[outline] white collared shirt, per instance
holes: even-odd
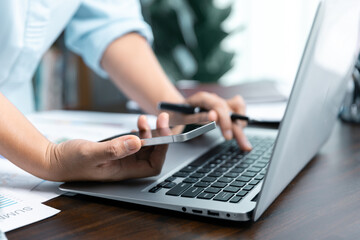
[[[67,47],[82,57],[86,63],[90,67],[101,76],[106,76],[106,72],[101,68],[100,63],[103,53],[108,45],[120,36],[130,32],[138,32],[152,42],[152,36],[150,28],[143,20],[138,0],[63,0],[59,1],[49,0],[1,0],[0,5],[0,91],[4,95],[25,114],[34,110],[33,91],[31,79],[42,56],[65,28],[65,40]]]

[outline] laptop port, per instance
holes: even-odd
[[[200,210],[193,209],[192,212],[196,214],[201,214],[204,212]]]
[[[209,216],[219,216],[220,215],[219,212],[211,211],[209,211],[207,212]]]

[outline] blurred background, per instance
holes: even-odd
[[[144,18],[153,27],[154,39],[153,48],[161,64],[172,81],[187,94],[186,89],[193,89],[200,85],[208,89],[215,85],[221,85],[226,89],[238,87],[246,94],[247,89],[260,89],[261,96],[274,86],[279,92],[269,94],[279,94],[286,97],[291,88],[314,16],[318,2],[317,0],[295,0],[291,1],[279,0],[268,1],[264,0],[176,0],[141,0]],[[86,67],[80,58],[68,51],[65,47],[61,36],[54,45],[45,55],[34,77],[34,86],[37,110],[67,109],[109,111],[122,112],[128,110],[127,100],[113,85],[108,79],[102,79]],[[133,110],[137,108],[130,105]]]

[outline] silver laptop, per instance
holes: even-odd
[[[316,15],[303,55],[284,117],[278,130],[255,128],[248,127],[245,131],[254,148],[250,153],[242,152],[233,141],[225,141],[218,130],[210,132],[198,138],[185,143],[176,143],[170,145],[162,172],[159,176],[149,178],[113,183],[66,183],[60,186],[60,190],[161,208],[209,217],[238,221],[256,221],[288,184],[315,155],[328,138],[335,123],[340,105],[347,87],[347,82],[350,78],[358,51],[359,8],[357,0],[331,0],[320,3]]]

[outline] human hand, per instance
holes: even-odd
[[[165,159],[168,145],[162,145],[142,147],[142,142],[137,136],[131,135],[127,135],[104,142],[94,142],[83,140],[72,140],[57,144],[52,144],[47,148],[46,157],[48,167],[48,180],[59,181],[83,181],[87,180],[96,181],[118,181],[126,179],[138,178],[151,176],[159,174]],[[165,113],[161,113],[157,120],[157,128],[162,136],[168,135],[170,131],[168,127],[169,116]],[[138,120],[138,125],[139,131],[150,130],[145,116],[140,116]],[[148,131],[144,137],[151,137]]]
[[[206,109],[210,110],[207,116],[209,121],[216,121],[220,126],[223,135],[228,141],[234,137],[242,150],[249,151],[253,148],[244,134],[243,129],[247,124],[245,121],[236,120],[232,121],[230,117],[230,112],[236,113],[244,115],[246,107],[244,101],[242,97],[238,95],[230,99],[226,100],[220,97],[215,94],[206,92],[199,92],[186,99],[186,103]]]

